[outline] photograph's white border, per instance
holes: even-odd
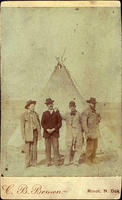
[[[7,2],[2,2],[1,7],[120,7],[120,2],[118,1],[5,1]]]
[[[121,177],[1,177],[1,197],[4,199],[58,199],[119,199],[120,197],[120,192],[119,193],[113,192],[112,194],[111,189],[116,190],[114,191],[121,191]],[[7,7],[120,7],[120,2],[118,1],[11,1],[7,2],[2,2],[1,6],[2,8]],[[29,188],[33,187],[34,184],[38,184],[43,185],[43,186],[52,190],[52,185],[54,190],[60,189],[65,190],[69,190],[69,192],[65,192],[61,195],[55,196],[55,194],[53,195],[49,195],[45,194],[40,196],[39,195],[35,195],[35,196],[29,193],[24,195],[22,194],[18,194],[17,195],[16,190],[20,184],[21,186],[22,184],[26,184],[30,187]],[[5,186],[6,187],[10,185],[14,185],[14,192],[6,194],[5,190]],[[93,192],[89,193],[87,189],[91,189],[95,190],[96,188],[101,191],[102,191],[102,193],[97,193]],[[103,193],[104,189],[108,191],[109,192],[104,192]]]

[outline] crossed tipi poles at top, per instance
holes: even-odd
[[[62,68],[60,67],[64,66],[64,62],[65,62],[67,58],[65,56],[64,58],[65,50],[67,49],[65,49],[62,56],[60,57],[61,56],[57,56],[55,57],[58,63],[57,63],[56,67]]]

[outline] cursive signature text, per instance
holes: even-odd
[[[22,184],[16,187],[16,185],[12,184],[10,185],[2,185],[2,191],[3,189],[5,193],[9,195],[11,194],[11,195],[16,192],[18,194],[25,194],[23,195],[28,194],[37,195],[48,194],[46,195],[51,194],[61,194],[65,192],[66,192],[68,191],[57,190],[53,190],[45,189],[44,186],[40,185],[41,184],[36,184],[29,188],[29,186],[25,184]]]

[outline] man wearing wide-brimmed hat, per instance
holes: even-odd
[[[78,166],[79,164],[79,160],[82,152],[83,140],[83,134],[82,121],[81,114],[76,108],[76,106],[75,101],[70,101],[69,103],[69,107],[70,111],[65,114],[64,117],[62,114],[62,120],[63,118],[66,122],[66,145],[65,158],[64,163],[65,165],[69,165],[73,162],[74,165]],[[74,154],[74,158],[72,162],[72,157],[71,155],[73,150]]]
[[[39,118],[38,114],[34,111],[35,107],[36,101],[28,100],[25,106],[26,111],[22,114],[21,121],[21,128],[22,136],[25,141],[25,161],[26,167],[35,166],[36,166],[37,162],[37,143],[38,137],[41,133],[41,127]]]
[[[86,101],[89,105],[89,108],[82,114],[83,124],[84,130],[86,134],[86,163],[87,161],[90,165],[90,163],[95,162],[96,152],[98,145],[98,139],[100,135],[99,126],[99,125],[101,118],[100,114],[96,112],[96,102],[97,104],[96,98],[91,97],[90,99]]]
[[[62,120],[59,112],[54,110],[53,106],[54,100],[50,99],[52,98],[47,98],[45,103],[48,109],[47,111],[43,112],[42,118],[41,120],[41,124],[44,130],[43,136],[45,139],[45,149],[47,164],[48,167],[51,166],[51,147],[53,147],[54,157],[54,163],[57,167],[59,164],[59,140],[58,142],[59,134],[59,129],[61,128],[62,124]]]

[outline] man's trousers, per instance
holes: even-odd
[[[51,146],[53,148],[54,158],[54,164],[57,165],[58,165],[59,155],[59,143],[58,138],[54,137],[56,136],[50,136],[52,137],[45,138],[45,150],[46,156],[47,164],[51,164]]]
[[[92,161],[93,161],[93,160],[96,156],[96,152],[98,145],[98,138],[92,139],[93,138],[89,138],[87,139],[86,152],[86,158]]]
[[[76,139],[75,149],[74,153],[74,157],[73,161],[74,163],[78,163],[80,159],[80,157],[82,153],[83,140],[81,137],[80,139]],[[72,147],[73,143],[72,142],[68,142],[70,143],[67,143],[66,147],[65,156],[64,164],[70,164],[71,160]]]
[[[27,142],[26,140],[25,145],[25,161],[26,167],[33,165],[35,166],[37,163],[37,145],[38,133],[36,128],[33,132],[33,142]]]

